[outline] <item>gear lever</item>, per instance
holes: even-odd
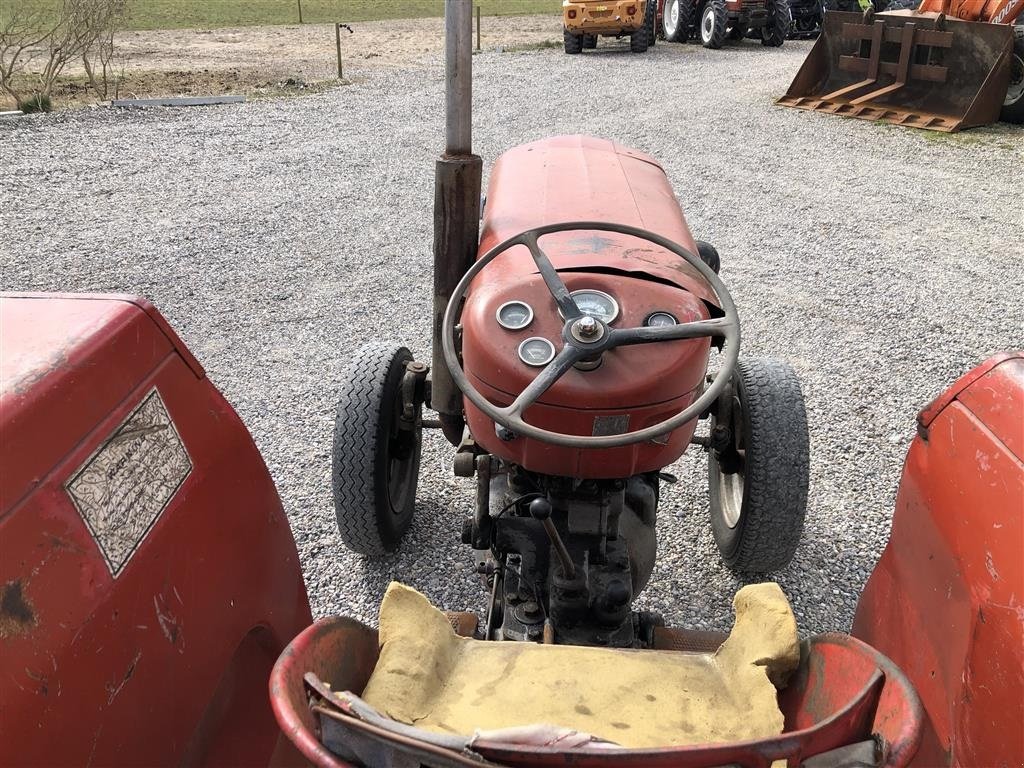
[[[551,518],[552,506],[546,498],[537,498],[530,503],[529,510],[531,516],[542,524],[559,558],[565,577],[570,580],[575,578],[576,572],[575,566]]]

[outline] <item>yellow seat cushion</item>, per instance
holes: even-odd
[[[361,698],[392,719],[436,732],[471,735],[476,731],[535,724],[547,724],[572,728],[627,747],[638,748],[720,742],[768,737],[782,733],[784,718],[777,705],[775,683],[782,684],[799,662],[798,632],[792,610],[777,583],[744,586],[735,597],[736,622],[728,640],[713,654],[482,641],[456,636],[446,616],[417,591],[397,583],[390,584],[380,609],[380,658]]]

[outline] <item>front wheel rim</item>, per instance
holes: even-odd
[[[674,35],[678,29],[679,19],[679,4],[680,0],[670,0],[669,6],[665,15],[665,31],[667,36]]]
[[[1011,59],[1011,75],[1006,97],[1004,102],[1004,106],[1011,106],[1016,104],[1024,95],[1024,59],[1014,54]]]
[[[714,16],[713,9],[709,8],[704,14],[702,22],[702,26],[701,33],[703,42],[707,42],[711,39],[714,27]]]
[[[742,516],[742,506],[744,487],[743,472],[737,472],[729,474],[719,471],[719,495],[723,520],[729,529],[735,529],[739,523]]]

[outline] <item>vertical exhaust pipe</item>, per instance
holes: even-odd
[[[482,159],[472,153],[472,44],[473,0],[445,0],[446,136],[445,153],[436,161],[434,211],[433,276],[434,292],[430,407],[438,412],[444,434],[453,445],[459,445],[464,428],[462,397],[449,372],[443,357],[440,337],[444,312],[458,282],[475,261],[479,238]]]

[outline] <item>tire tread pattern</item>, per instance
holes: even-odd
[[[767,23],[762,29],[761,44],[767,47],[778,47],[783,45],[792,28],[792,13],[788,0],[768,0],[769,16]]]
[[[739,573],[760,573],[784,568],[791,560],[799,544],[805,520],[809,471],[809,444],[805,406],[799,379],[789,363],[778,360],[753,358],[738,362],[736,376],[741,380],[742,394],[749,420],[749,441],[747,445],[742,516],[738,532],[714,524],[717,487],[715,475],[710,471],[713,530],[727,565]],[[735,538],[723,547],[722,527]]]
[[[699,23],[699,28],[701,31],[701,40],[703,47],[711,49],[719,49],[723,46],[725,41],[728,23],[728,11],[725,0],[708,0],[701,12],[701,17]],[[714,19],[714,26],[710,38],[704,43],[702,34],[703,22],[703,17],[709,5],[713,9]]]
[[[354,354],[342,380],[335,424],[332,457],[332,487],[339,533],[344,543],[354,552],[365,555],[381,555],[397,547],[401,532],[397,536],[381,524],[378,493],[382,482],[386,488],[387,478],[378,477],[377,453],[379,449],[381,412],[388,375],[396,358],[413,360],[409,350],[398,342],[374,342],[359,348]]]

